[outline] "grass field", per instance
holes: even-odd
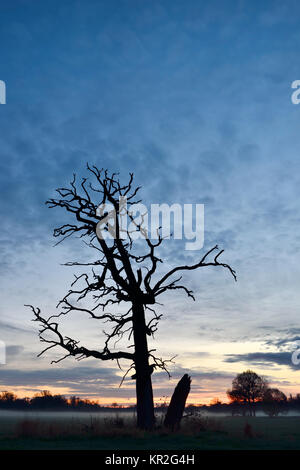
[[[136,430],[132,419],[120,416],[110,417],[91,417],[87,415],[70,416],[49,413],[48,417],[4,416],[0,416],[0,449],[84,449],[125,450],[143,449],[160,450],[205,449],[209,450],[240,449],[300,449],[300,417],[279,416],[275,418],[261,417],[252,418],[234,417],[203,417],[184,420],[181,430],[174,433],[169,433],[161,427],[150,433],[141,432]]]

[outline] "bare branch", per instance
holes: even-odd
[[[41,312],[39,308],[36,308],[31,305],[25,305],[31,309],[35,318],[32,320],[40,322],[40,326],[39,335],[40,341],[49,344],[39,355],[41,355],[46,351],[57,346],[59,346],[69,353],[59,360],[62,360],[69,356],[76,356],[93,357],[104,361],[108,360],[123,359],[134,360],[134,354],[125,351],[111,352],[107,347],[102,351],[91,350],[83,346],[79,346],[79,342],[68,337],[62,335],[59,331],[57,323],[45,318],[41,316]],[[53,339],[46,338],[44,333],[50,333],[53,335]]]
[[[210,254],[214,251],[219,249],[217,244],[205,254],[199,262],[193,265],[187,265],[179,266],[174,268],[162,277],[156,284],[153,289],[153,291],[156,295],[160,289],[162,285],[168,278],[174,274],[179,271],[188,270],[195,270],[201,267],[216,266],[220,266],[228,269],[236,281],[237,280],[236,273],[228,264],[218,262],[219,257],[223,252],[225,250],[221,250],[217,253],[212,262],[206,262],[206,260]]]

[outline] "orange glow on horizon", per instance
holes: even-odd
[[[127,398],[121,397],[117,395],[112,395],[109,397],[98,397],[78,394],[74,394],[71,390],[66,388],[48,387],[46,386],[38,390],[35,388],[26,387],[28,388],[16,387],[13,389],[9,387],[1,386],[0,389],[0,393],[6,391],[12,392],[19,398],[31,398],[38,394],[44,390],[48,390],[51,394],[56,395],[54,394],[64,395],[67,399],[75,395],[84,400],[86,399],[104,406],[109,406],[115,403],[123,407],[135,405],[136,400],[134,396]],[[191,392],[187,400],[187,404],[193,404],[197,406],[202,405],[209,405],[213,400],[217,399],[224,403],[230,403],[225,392],[215,393],[213,395],[210,393],[194,394]],[[286,395],[299,393],[299,388],[293,387],[282,389]],[[158,396],[154,396],[154,402],[156,406],[160,404],[164,401]],[[170,400],[170,397],[167,398],[167,404]]]
[[[16,387],[13,388],[2,386],[0,388],[0,392],[7,391],[14,393],[19,398],[31,398],[38,394],[44,390],[48,390],[51,394],[56,395],[54,394],[64,395],[67,399],[74,395],[75,395],[84,400],[85,399],[98,403],[105,406],[111,405],[113,402],[126,407],[134,405],[136,401],[134,394],[134,392],[132,397],[128,398],[121,397],[117,395],[112,395],[109,397],[94,396],[78,394],[74,394],[70,389],[47,386],[42,387],[38,390],[35,388],[26,387],[28,388]],[[187,400],[187,404],[193,404],[197,405],[202,404],[209,404],[211,400],[217,397],[223,402],[227,402],[227,397],[225,393],[221,393],[217,395],[203,395],[205,394],[198,395],[191,393]],[[163,401],[160,396],[154,396],[154,403],[160,405]],[[169,403],[170,397],[166,398]]]

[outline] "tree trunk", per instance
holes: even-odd
[[[187,398],[190,391],[191,383],[191,378],[186,373],[180,380],[174,390],[167,412],[164,422],[164,425],[172,430],[179,429],[181,420],[183,415]]]
[[[155,421],[151,373],[152,371],[149,366],[149,360],[147,340],[145,317],[144,309],[143,305],[137,304],[139,305],[133,305],[132,309],[133,315],[133,332],[135,348],[135,367],[137,410],[137,427],[144,429],[153,429]]]
[[[255,401],[254,399],[252,402],[252,416],[256,417],[254,416],[256,416]]]

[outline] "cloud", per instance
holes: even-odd
[[[71,385],[76,387],[82,384],[97,385],[100,393],[101,387],[117,385],[119,378],[116,374],[116,370],[112,368],[80,367],[60,368],[58,367],[46,369],[25,370],[15,369],[9,369],[4,366],[1,367],[0,384],[7,386],[38,386],[42,387],[46,385],[53,386],[67,387]]]
[[[300,341],[300,328],[296,327],[286,328],[278,329],[266,339],[265,342],[266,346],[274,347],[280,350],[287,350],[285,349],[291,350],[291,348],[295,347],[295,344]]]
[[[15,357],[20,355],[24,350],[24,347],[19,345],[8,345],[10,346],[6,346],[6,352],[7,360],[8,360]]]
[[[28,332],[29,330],[25,328],[19,326],[12,323],[11,323],[0,321],[0,330],[4,329],[5,330],[13,331],[18,332]]]
[[[244,362],[248,362],[257,365],[267,367],[271,366],[272,368],[276,364],[282,366],[287,366],[292,369],[299,369],[299,366],[293,365],[291,358],[291,352],[254,352],[256,353],[236,354],[232,354],[226,355],[227,357],[223,360],[229,363]]]

